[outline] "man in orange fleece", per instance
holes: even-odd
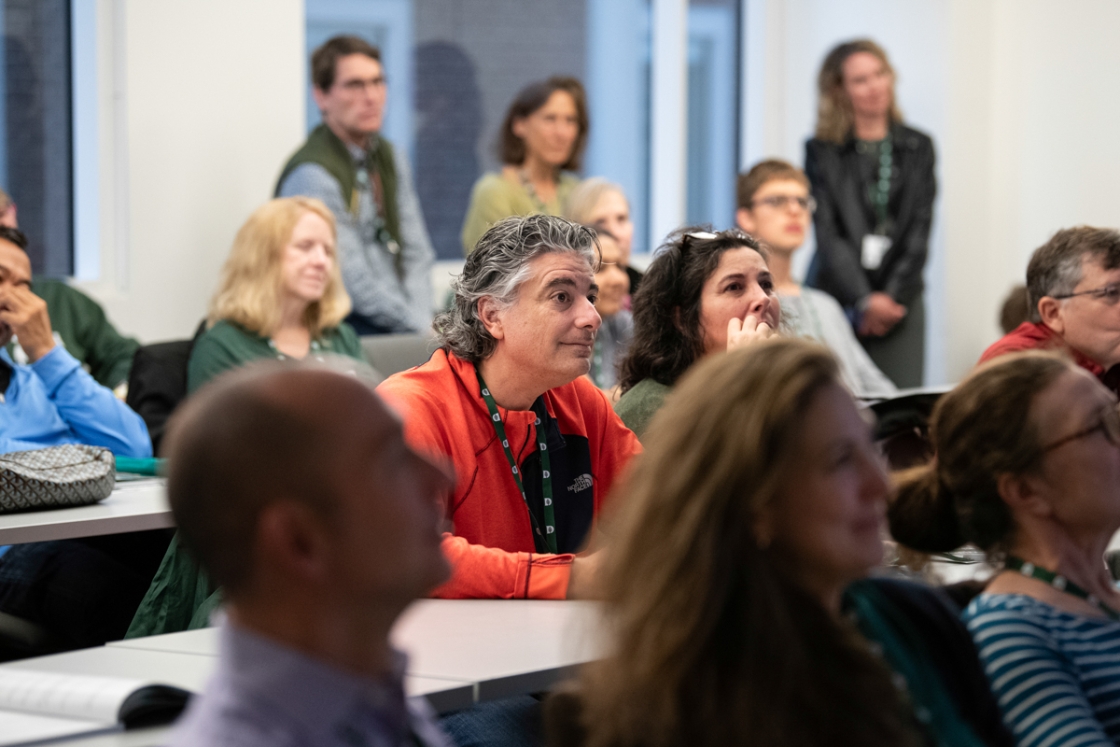
[[[605,395],[587,379],[601,320],[595,308],[594,270],[600,260],[593,231],[560,218],[540,215],[505,219],[491,228],[479,241],[454,285],[454,306],[434,323],[442,344],[427,364],[388,378],[378,391],[402,412],[411,446],[452,461],[458,481],[446,504],[453,531],[444,536],[443,549],[455,569],[451,580],[435,592],[437,596],[460,598],[565,598],[583,595],[594,577],[599,555],[577,556],[624,465],[641,449],[636,437],[619,420]]]

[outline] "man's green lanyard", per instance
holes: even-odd
[[[553,501],[553,486],[546,434],[539,415],[535,423],[535,430],[540,452],[545,530],[544,538],[550,553],[558,553],[557,546]],[[529,512],[530,519],[537,534],[541,534],[532,512],[523,486],[520,471],[514,458],[497,405],[485,383],[480,371],[476,369],[476,373],[480,387],[482,397],[487,406],[496,434],[502,445],[514,479]]]

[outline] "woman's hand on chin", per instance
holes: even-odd
[[[746,346],[776,336],[776,332],[766,321],[761,321],[753,314],[749,314],[743,319],[733,318],[728,322],[727,341],[727,351]]]

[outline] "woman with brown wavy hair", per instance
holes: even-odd
[[[881,526],[890,487],[868,427],[840,380],[835,359],[824,347],[800,339],[775,339],[704,360],[685,376],[651,424],[645,450],[620,501],[603,579],[610,647],[608,658],[584,669],[576,696],[584,732],[574,738],[589,747],[667,747],[679,745],[950,745],[1010,744],[967,635],[946,602],[926,588],[900,581],[862,580],[882,558]],[[555,721],[563,721],[564,697],[549,709]]]
[[[928,250],[935,186],[933,141],[925,134],[903,124],[894,93],[895,74],[884,50],[872,40],[862,39],[840,44],[828,53],[819,72],[819,106],[816,136],[806,143],[805,168],[818,208],[814,216],[817,250],[807,283],[833,295],[845,309],[873,362],[900,387],[921,386],[924,366],[924,330],[923,273]]]
[[[486,230],[502,219],[510,216],[539,214],[562,215],[569,197],[580,181],[577,175],[588,136],[589,122],[585,91],[578,79],[565,76],[555,76],[546,80],[531,83],[519,92],[508,109],[501,128],[498,153],[503,165],[499,172],[484,174],[473,186],[461,234],[465,254],[469,254]]]

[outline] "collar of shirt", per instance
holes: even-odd
[[[1016,332],[1022,331],[1023,336],[1028,339],[1035,339],[1047,342],[1054,347],[1065,347],[1073,358],[1075,363],[1099,378],[1103,378],[1106,370],[1102,365],[1085,354],[1069,345],[1058,333],[1051,329],[1044,323],[1024,323]],[[1025,326],[1031,324],[1030,329]]]
[[[366,164],[367,160],[376,149],[380,138],[376,133],[370,135],[368,148],[362,148],[349,142],[344,143],[353,160],[358,166],[362,166]]]
[[[411,724],[403,688],[403,677],[408,658],[402,653],[394,651],[394,672],[383,678],[375,678],[349,673],[277,642],[272,641],[228,622],[220,631],[221,660],[220,675],[233,685],[235,691],[275,710],[277,715],[298,722],[307,734],[324,734],[375,729],[386,735],[404,735]]]

